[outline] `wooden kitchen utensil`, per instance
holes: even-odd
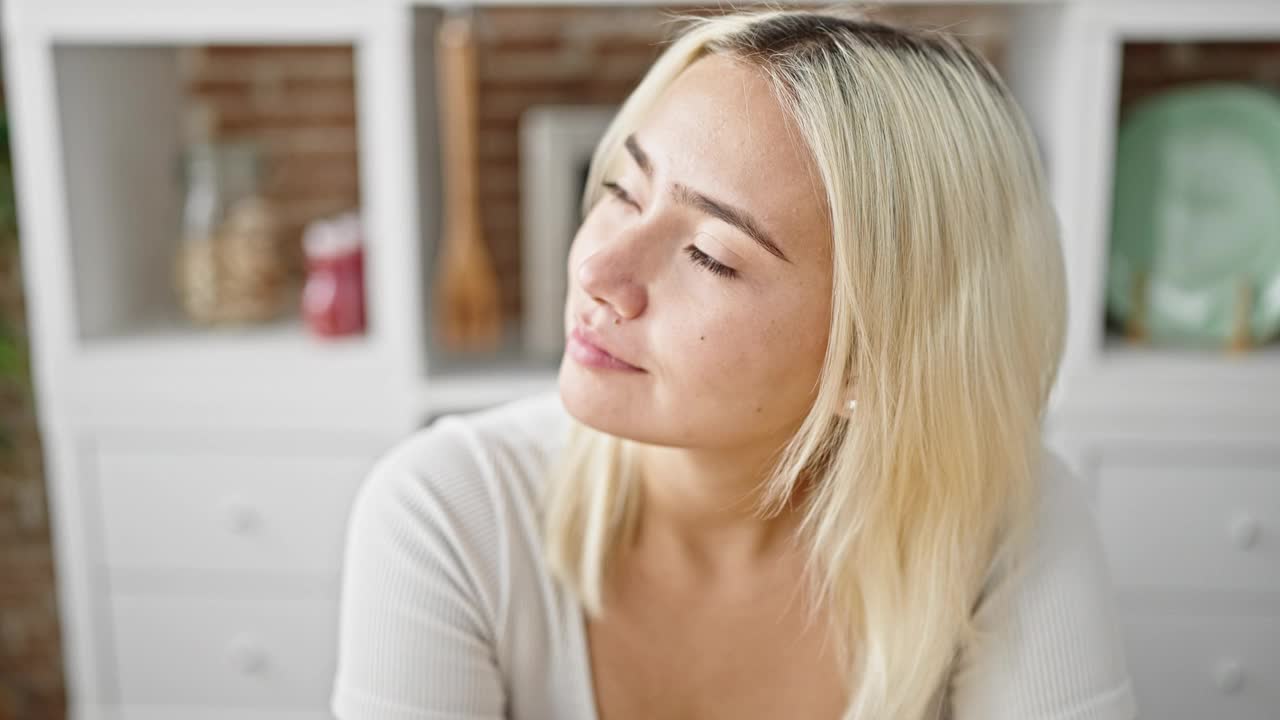
[[[435,284],[434,319],[441,339],[451,350],[491,350],[499,344],[501,332],[499,293],[492,259],[484,241],[478,190],[477,93],[474,29],[470,11],[451,11],[439,29],[437,59],[439,68],[441,136],[444,164],[444,216],[442,244]]]

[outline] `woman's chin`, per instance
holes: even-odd
[[[607,380],[602,381],[595,375],[575,366],[572,360],[566,359],[561,366],[558,378],[558,387],[562,403],[567,412],[581,423],[599,431],[618,436],[631,438],[635,434],[636,424],[642,414],[639,406],[641,401],[635,392],[630,392]]]

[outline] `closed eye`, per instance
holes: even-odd
[[[622,201],[638,208],[638,204],[632,199],[625,189],[624,189],[615,182],[611,181],[605,181],[602,185],[616,197]]]
[[[709,271],[718,276],[730,279],[738,278],[738,274],[736,270],[721,263],[699,249],[696,245],[691,244],[683,248],[694,264]],[[639,209],[639,205],[631,197],[628,192],[615,182],[611,181],[604,181],[603,186],[618,199]]]
[[[713,258],[707,255],[694,245],[690,244],[685,249],[694,263],[703,267],[715,274],[731,279],[738,277],[737,271],[717,261]]]

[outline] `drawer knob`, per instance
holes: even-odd
[[[1238,549],[1249,549],[1256,545],[1261,529],[1257,520],[1249,515],[1241,514],[1235,518],[1231,524],[1230,531],[1231,536]]]
[[[227,526],[232,533],[242,535],[252,532],[258,524],[259,517],[252,505],[239,498],[234,498],[225,502],[222,509],[222,513]]]
[[[252,638],[248,636],[239,636],[231,641],[228,650],[228,655],[232,664],[242,675],[260,675],[265,671],[267,664],[267,655],[264,649]]]
[[[1244,672],[1240,663],[1235,660],[1225,660],[1219,663],[1215,673],[1215,682],[1218,688],[1225,694],[1234,694],[1240,690],[1244,682]]]

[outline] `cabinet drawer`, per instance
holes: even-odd
[[[218,454],[211,452],[163,452],[105,449],[97,455],[98,496],[101,503],[106,565],[114,570],[235,570],[334,573],[340,568],[342,543],[350,504],[371,463],[372,457],[324,456],[290,457]]]
[[[1140,717],[1173,720],[1274,720],[1280,707],[1280,618],[1186,617],[1128,617],[1122,620],[1131,673],[1134,679]]]
[[[1098,522],[1117,586],[1180,589],[1209,588],[1228,590],[1280,591],[1280,468],[1260,463],[1205,462],[1195,461],[1177,463],[1166,460],[1103,456],[1099,465]]]
[[[231,599],[207,599],[179,596],[113,596],[111,616],[121,704],[127,706],[237,706],[257,708],[326,708],[336,662],[337,589],[330,598],[315,595],[269,594]]]

